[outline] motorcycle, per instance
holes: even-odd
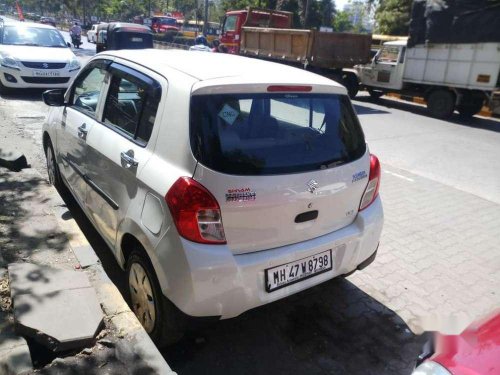
[[[82,44],[81,39],[81,35],[73,34],[71,36],[72,43],[75,48],[79,49]]]

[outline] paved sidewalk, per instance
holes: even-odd
[[[500,205],[423,177],[383,164],[381,192],[385,211],[385,224],[377,259],[370,267],[349,277],[350,281],[378,301],[398,314],[415,333],[440,328],[451,332],[463,329],[471,320],[475,320],[500,307]]]
[[[73,221],[64,203],[57,193],[35,169],[25,169],[20,172],[11,172],[1,167],[0,175],[0,270],[8,264],[24,262],[81,272],[82,265],[72,250],[72,246],[82,244],[82,236],[75,224],[67,224]],[[43,369],[43,374],[99,374],[103,372],[110,374],[136,374],[171,373],[171,371],[129,309],[116,289],[103,272],[99,264],[90,267],[87,272],[97,292],[105,317],[103,330],[99,333],[97,344],[90,348],[83,348],[60,354],[61,358],[40,345],[28,340],[29,350],[24,344],[23,355],[30,354],[35,368]],[[13,325],[12,306],[8,297],[8,293],[4,293],[6,276],[2,271],[0,283],[2,284],[0,322],[0,335],[11,334]],[[1,348],[0,374],[3,370],[3,361],[16,361],[20,346],[13,340],[17,348]],[[22,363],[11,365],[10,370],[15,372],[25,368],[26,360]],[[32,282],[44,283],[44,278],[42,274]],[[62,217],[65,224],[62,228],[58,216]],[[152,369],[164,369],[159,372]]]

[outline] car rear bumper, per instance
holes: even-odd
[[[383,224],[383,210],[380,198],[377,198],[372,205],[359,213],[352,224],[335,232],[310,240],[269,250],[239,255],[233,255],[226,245],[209,246],[190,242],[180,238],[172,226],[157,247],[158,262],[156,268],[164,294],[181,310],[188,315],[199,317],[206,316],[219,316],[223,319],[234,317],[250,309],[278,300],[334,278],[365,267],[372,261],[378,246]],[[310,278],[289,285],[271,292],[265,290],[265,270],[332,249],[333,269]]]

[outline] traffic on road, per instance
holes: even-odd
[[[466,37],[418,29],[437,22],[431,10],[425,13],[416,5],[411,10],[409,40],[387,40],[373,51],[373,35],[294,27],[294,12],[250,8],[223,13],[218,40],[196,33],[185,45],[165,37],[184,31],[172,13],[154,17],[96,23],[84,27],[76,18],[61,30],[56,19],[18,20],[3,16],[0,22],[0,114],[5,124],[0,133],[0,179],[14,187],[16,175],[4,168],[21,156],[29,161],[23,168],[46,180],[65,201],[61,205],[26,195],[17,199],[35,200],[67,234],[59,249],[50,254],[50,266],[86,274],[97,297],[106,300],[108,291],[95,280],[108,279],[118,293],[109,295],[116,305],[101,303],[103,319],[92,338],[75,351],[63,351],[49,347],[22,326],[16,280],[0,285],[5,321],[10,318],[14,335],[27,342],[26,368],[57,373],[57,366],[89,373],[97,365],[120,374],[128,363],[120,342],[127,336],[138,359],[132,373],[203,373],[398,374],[481,374],[487,369],[500,370],[499,279],[500,175],[493,163],[500,157],[500,99],[500,34],[485,31]],[[0,232],[13,238],[0,241],[0,253],[13,271],[19,262],[48,265],[31,254],[21,257],[12,240],[24,235],[22,242],[38,246],[27,231],[9,230],[9,221],[1,219]],[[458,23],[465,8],[455,4],[440,12],[454,12]],[[28,219],[27,210],[5,205],[2,218],[17,210]],[[117,321],[117,305],[128,318]],[[42,279],[27,277],[36,286]],[[469,28],[478,21],[464,19]],[[477,15],[487,11],[476,4]],[[472,336],[475,345],[463,344]],[[63,222],[72,219],[74,228]]]

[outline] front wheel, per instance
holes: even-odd
[[[127,263],[127,270],[130,295],[131,307],[140,322],[157,346],[162,347],[179,341],[183,337],[185,322],[185,318],[182,314],[163,294],[150,261],[142,252],[137,251],[133,251]]]
[[[348,94],[351,99],[355,98],[359,90],[359,81],[356,75],[347,73],[342,76],[342,81],[343,85],[347,88]]]
[[[384,95],[384,92],[380,91],[377,91],[373,89],[369,88],[368,91],[369,94],[371,98],[376,100],[380,98],[380,97]]]
[[[47,144],[45,152],[46,156],[46,163],[49,182],[51,184],[58,189],[62,188],[63,184],[61,178],[59,168],[57,164],[54,150],[52,144],[49,139]]]

